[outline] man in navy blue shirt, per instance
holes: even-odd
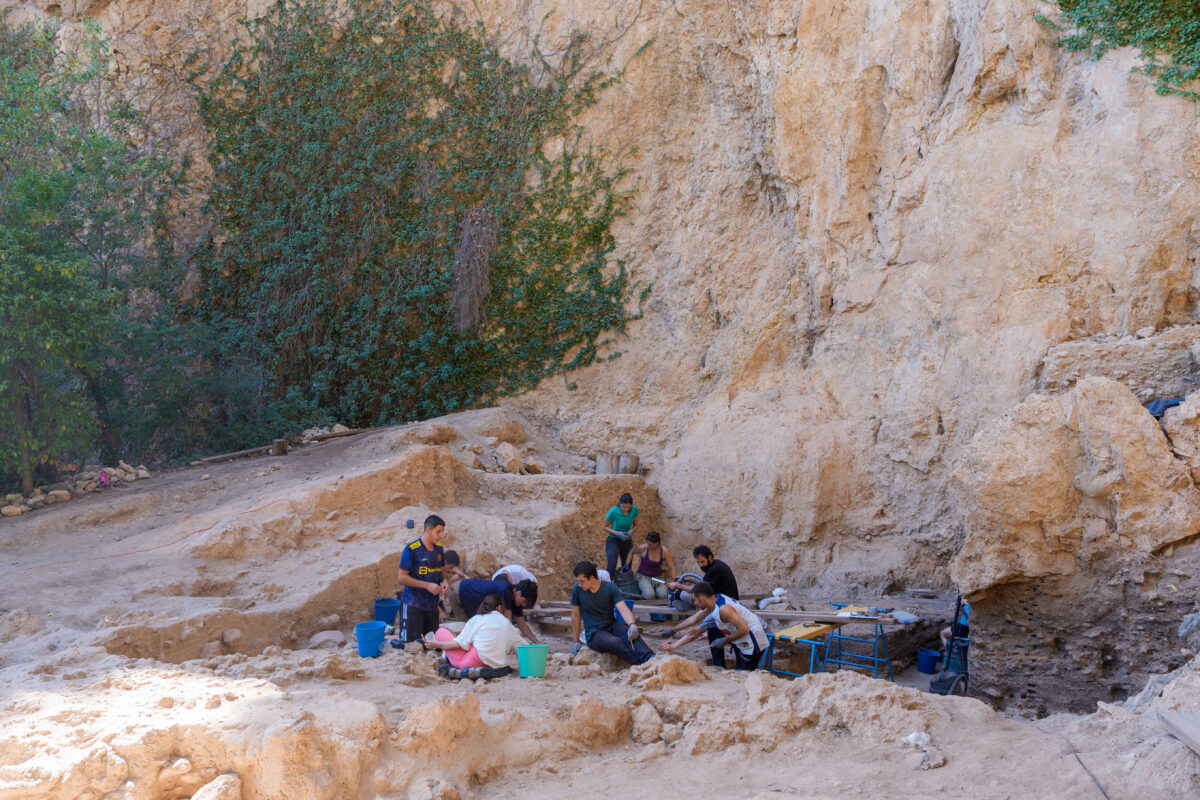
[[[442,576],[444,553],[440,543],[445,531],[445,521],[434,514],[426,518],[422,537],[406,545],[401,555],[398,580],[404,588],[401,598],[402,606],[397,631],[402,642],[409,642],[421,639],[425,634],[435,632],[439,625],[438,598],[448,587]]]
[[[534,605],[538,595],[538,588],[535,582],[525,579],[514,586],[506,580],[468,579],[459,582],[457,586],[458,600],[468,619],[475,615],[483,598],[490,594],[498,595],[501,599],[503,614],[511,619],[525,638],[536,644],[540,643],[533,633],[524,617],[523,609]]]

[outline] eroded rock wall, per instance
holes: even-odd
[[[1173,670],[1189,658],[1175,634],[1181,618],[1192,611],[1200,588],[1200,495],[1187,465],[1173,455],[1167,436],[1125,385],[1105,378],[1089,378],[1059,396],[1034,395],[977,434],[952,477],[966,536],[952,569],[953,578],[971,601],[971,671],[977,692],[998,703],[1022,706],[1041,713],[1090,710],[1097,699],[1122,700],[1141,689],[1149,675]]]
[[[1157,96],[1127,50],[1088,63],[1053,46],[1055,34],[1034,19],[1054,5],[1023,0],[799,0],[677,3],[672,0],[480,0],[486,24],[518,55],[539,29],[549,48],[575,27],[592,31],[597,65],[628,65],[628,72],[588,117],[588,136],[616,151],[638,146],[629,163],[641,177],[639,191],[618,235],[636,279],[652,289],[640,318],[616,345],[623,356],[543,386],[520,401],[580,451],[638,453],[660,495],[673,545],[708,541],[727,560],[773,581],[835,596],[921,584],[950,585],[948,566],[977,507],[951,492],[950,474],[970,454],[976,432],[1038,391],[1063,392],[1091,373],[1122,379],[1139,398],[1194,386],[1196,365],[1187,346],[1142,353],[1137,344],[1194,322],[1198,276],[1194,210],[1200,197],[1196,106],[1183,98]],[[237,16],[262,12],[262,4],[215,0],[198,5],[162,0],[119,0],[82,5],[0,1],[70,19],[93,12],[127,58],[131,76],[168,75],[182,42],[227,37]],[[1108,563],[1098,554],[1086,562],[1051,541],[1029,559],[1048,565],[1036,580],[1080,582],[1055,588],[1068,606]],[[1140,520],[1115,515],[1127,537],[1143,539]],[[1097,609],[1118,609],[1117,589]],[[982,553],[982,562],[1004,561],[1004,554]]]

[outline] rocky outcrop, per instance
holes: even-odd
[[[998,702],[1013,702],[1043,712],[1090,709],[1097,698],[1121,699],[1140,688],[1149,674],[1168,671],[1186,660],[1175,633],[1183,616],[1191,612],[1200,586],[1200,495],[1188,465],[1173,455],[1165,433],[1125,385],[1105,378],[1086,378],[1067,393],[1053,397],[1034,395],[977,433],[952,476],[965,539],[950,571],[971,603],[971,663],[973,690]]]

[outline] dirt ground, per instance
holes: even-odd
[[[0,523],[0,799],[199,800],[608,797],[615,792],[750,798],[854,797],[1099,798],[1101,785],[1112,799],[1200,796],[1200,757],[1162,730],[1156,710],[1200,712],[1200,664],[1196,661],[1124,704],[1099,704],[1095,713],[1031,721],[1010,718],[973,699],[930,696],[925,675],[892,683],[846,672],[793,679],[718,671],[702,665],[702,645],[633,669],[586,651],[572,663],[562,628],[542,630],[553,651],[545,678],[447,682],[437,677],[435,656],[391,650],[374,659],[357,657],[352,627],[369,616],[373,599],[393,594],[398,553],[413,536],[405,524],[435,510],[449,521],[447,544],[468,554],[468,567],[481,573],[517,561],[535,570],[547,599],[566,599],[571,563],[596,551],[596,521],[622,490],[636,493],[653,521],[654,491],[636,476],[581,475],[577,458],[506,412],[488,411],[301,448],[285,458],[264,458],[171,471],[124,489],[85,496]],[[501,440],[536,448],[547,474],[492,474],[473,468],[473,444],[485,450]],[[346,635],[345,645],[309,647],[310,637],[328,630]]]

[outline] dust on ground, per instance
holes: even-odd
[[[392,595],[399,550],[414,536],[405,523],[435,511],[449,520],[449,545],[471,554],[468,567],[481,575],[505,563],[523,562],[538,574],[546,597],[566,598],[570,565],[596,551],[595,522],[621,491],[634,491],[654,515],[653,490],[638,477],[581,475],[580,460],[506,411],[488,410],[308,447],[288,455],[171,471],[105,496],[90,495],[0,523],[0,715],[0,799],[202,800],[380,798],[602,797],[621,792],[761,798],[857,796],[1002,798],[1101,796],[1081,760],[1113,797],[1195,796],[1200,790],[1200,759],[1158,725],[1156,710],[1200,712],[1200,666],[1195,662],[1126,704],[1100,704],[1095,714],[1026,721],[1005,717],[977,700],[945,697],[848,672],[791,678],[717,671],[697,663],[702,646],[631,669],[587,651],[572,660],[562,628],[543,629],[552,653],[545,678],[447,682],[437,677],[435,656],[391,650],[372,660],[356,656],[352,625],[368,617],[372,599]],[[487,473],[477,459],[504,442],[538,452],[543,474]]]

